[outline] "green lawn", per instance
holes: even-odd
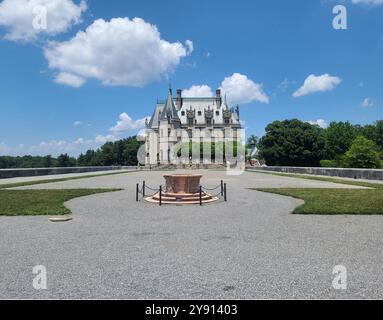
[[[288,174],[272,173],[268,172],[265,174],[271,174],[281,176],[324,181],[350,185],[368,187],[373,189],[336,189],[300,188],[263,188],[254,190],[288,196],[304,200],[304,204],[296,208],[293,213],[298,214],[358,214],[362,215],[383,214],[383,184],[372,183],[338,179],[340,178],[330,178],[305,175]],[[266,173],[262,171],[256,171],[260,173]]]
[[[375,189],[373,190],[365,189],[306,189],[285,188],[281,189],[255,189],[258,191],[273,193],[305,200],[304,204],[296,208],[293,213],[298,214],[370,214],[383,214],[383,189]]]
[[[64,202],[68,201],[74,198],[91,195],[94,194],[116,191],[119,189],[74,189],[52,190],[8,190],[0,189],[0,216],[10,216],[33,215],[63,215],[71,213],[69,209],[64,206]]]
[[[374,188],[383,188],[383,184],[366,182],[362,181],[358,181],[357,179],[353,180],[347,180],[335,177],[316,176],[314,175],[295,174],[287,173],[281,173],[269,171],[259,170],[248,169],[247,172],[251,172],[265,174],[273,175],[277,176],[288,177],[306,179],[313,180],[330,182],[349,185],[360,186]]]
[[[77,177],[39,180],[34,181],[5,184],[0,184],[0,216],[42,215],[63,215],[71,213],[69,209],[64,206],[65,202],[75,198],[100,193],[118,191],[122,189],[62,189],[40,190],[9,190],[5,188],[11,188],[57,182],[82,179],[127,173],[130,171],[119,171],[110,173],[95,175],[90,175]]]

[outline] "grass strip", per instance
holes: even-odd
[[[87,175],[82,176],[52,179],[46,179],[31,181],[4,184],[0,184],[0,216],[18,216],[53,215],[65,215],[71,213],[69,209],[64,206],[65,202],[75,198],[101,193],[119,191],[123,189],[72,189],[16,190],[8,190],[8,188],[13,188],[26,186],[75,180],[115,175],[129,173],[135,171],[120,171],[111,173]]]
[[[117,191],[122,189],[75,189],[41,190],[8,190],[0,189],[0,216],[24,216],[47,215],[65,215],[71,213],[69,209],[64,206],[65,202],[75,198],[101,193]]]
[[[347,180],[339,178],[328,177],[309,175],[297,174],[283,173],[266,171],[260,170],[256,170],[248,169],[247,172],[252,172],[264,174],[268,174],[277,176],[288,177],[305,179],[321,181],[330,182],[341,184],[349,185],[366,187],[379,189],[383,189],[383,182],[382,184],[376,183],[372,183],[361,181]]]
[[[383,189],[338,189],[288,188],[258,188],[254,190],[287,196],[304,200],[304,204],[296,208],[293,212],[295,214],[307,214],[330,215],[340,214],[343,215],[378,215],[383,214]]]

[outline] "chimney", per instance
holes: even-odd
[[[221,107],[222,103],[221,91],[222,90],[218,89],[216,91],[216,103],[218,107]]]
[[[177,89],[177,93],[176,102],[177,110],[180,110],[182,106],[182,91],[181,89]]]

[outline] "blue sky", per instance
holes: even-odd
[[[64,152],[74,155],[89,148],[95,148],[104,142],[135,134],[142,126],[144,117],[151,115],[156,99],[166,97],[170,77],[173,88],[190,89],[191,94],[214,92],[216,88],[223,87],[231,104],[239,103],[247,134],[262,135],[267,124],[275,120],[298,118],[305,121],[317,121],[324,126],[332,121],[349,121],[353,123],[366,124],[383,118],[383,0],[308,1],[292,0],[183,1],[175,0],[151,1],[89,0],[85,2],[66,0],[2,0],[0,6],[0,154],[56,154]],[[27,23],[38,14],[29,12],[35,3],[48,5],[46,27],[34,28]],[[347,30],[334,30],[332,7],[342,3],[347,9]],[[18,1],[28,6],[21,13],[12,8],[12,1]]]

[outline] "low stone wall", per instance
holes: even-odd
[[[57,168],[44,168],[22,169],[0,169],[0,179],[19,177],[41,176],[50,175],[63,174],[78,173],[97,172],[102,171],[125,170],[136,170],[138,167],[114,166],[109,166],[105,167],[79,167]]]
[[[319,175],[335,177],[339,177],[356,179],[379,180],[383,180],[383,170],[377,169],[358,169],[336,168],[327,168],[305,167],[251,167],[251,169],[279,172],[286,173],[305,174],[314,175]]]

